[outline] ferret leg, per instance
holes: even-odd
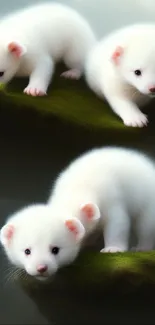
[[[142,127],[147,125],[148,121],[147,116],[141,112],[136,104],[131,101],[127,98],[123,96],[115,94],[115,95],[108,93],[110,94],[105,94],[105,98],[106,97],[108,102],[113,110],[123,121],[125,125],[133,127]]]
[[[81,75],[81,71],[77,69],[72,69],[68,70],[62,73],[60,76],[65,78],[68,79],[72,79],[76,80],[80,79]]]
[[[33,71],[30,77],[28,86],[24,89],[24,93],[34,96],[42,96],[46,95],[47,89],[51,80],[53,74],[54,68],[54,64],[52,60],[49,56],[43,56],[43,57],[39,59],[34,70]]]
[[[76,49],[74,45],[73,47],[69,49],[69,50],[66,54],[64,58],[64,62],[65,64],[69,69],[61,74],[61,77],[65,77],[64,78],[77,80],[81,78],[83,71],[84,54],[81,54],[81,49],[77,48]]]
[[[104,227],[104,234],[105,248],[100,251],[102,252],[122,252],[128,250],[128,246],[130,227],[130,219],[124,208],[121,204],[117,204],[119,205],[112,205],[108,210],[106,216],[106,223]]]

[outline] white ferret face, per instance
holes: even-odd
[[[153,40],[147,39],[148,40],[142,39],[138,39],[137,37],[136,41],[131,41],[130,45],[126,48],[118,47],[112,56],[118,69],[121,75],[126,82],[136,88],[140,93],[151,96],[155,96],[155,44]]]
[[[20,59],[24,54],[26,51],[26,49],[18,43],[16,42],[11,42],[4,46],[0,45],[0,83],[5,84],[11,80],[14,77],[18,70],[20,63]]]
[[[1,229],[0,240],[9,259],[14,265],[20,268],[25,269],[28,274],[40,280],[45,280],[56,272],[59,268],[72,262],[76,257],[79,251],[81,241],[85,234],[85,229],[81,222],[76,218],[63,219],[53,215],[50,207],[46,205],[36,205],[25,208],[13,215]]]

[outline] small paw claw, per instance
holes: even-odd
[[[81,75],[81,71],[77,69],[71,69],[69,70],[64,72],[59,76],[69,79],[73,79],[77,80],[80,79]]]
[[[46,92],[38,88],[29,87],[29,86],[25,88],[24,91],[25,94],[30,95],[35,97],[38,96],[45,96],[46,94]]]
[[[110,246],[108,247],[107,247],[101,250],[100,252],[103,253],[110,253],[123,252],[124,250],[116,246]]]
[[[146,115],[142,113],[138,113],[134,114],[123,119],[123,121],[126,126],[137,127],[143,127],[147,125],[148,123],[148,119]]]

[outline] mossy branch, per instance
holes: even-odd
[[[26,107],[29,109],[34,109],[39,111],[43,114],[52,114],[60,118],[84,127],[98,129],[100,130],[105,129],[112,129],[121,130],[132,133],[135,132],[135,128],[125,127],[122,122],[112,111],[104,101],[96,97],[94,93],[88,89],[84,80],[77,81],[67,80],[60,77],[60,67],[56,74],[48,91],[48,95],[44,97],[34,97],[23,94],[23,90],[26,86],[28,81],[27,79],[15,79],[5,87],[1,87],[1,98],[5,105],[12,105],[20,107]]]
[[[114,253],[108,253],[104,254],[98,253],[85,253],[81,254],[77,260],[71,265],[66,270],[66,276],[73,281],[74,285],[92,285],[100,287],[106,285],[111,282],[112,279],[115,280],[119,277],[125,276],[126,280],[134,284],[145,282],[150,282],[155,284],[155,250],[150,252],[136,252]],[[136,281],[135,283],[134,278]]]
[[[112,288],[119,285],[119,291],[128,287],[133,289],[141,286],[142,285],[148,285],[155,286],[155,250],[150,252],[136,252],[114,253],[109,253],[103,254],[95,252],[87,252],[81,253],[74,263],[67,267],[61,269],[55,277],[51,278],[49,282],[45,282],[35,281],[32,278],[28,277],[24,284],[34,287],[48,286],[48,288],[58,291],[64,290],[64,285],[67,285],[67,290],[73,290],[77,292],[82,288],[85,290],[91,290],[91,292],[95,291],[99,292],[106,289]]]

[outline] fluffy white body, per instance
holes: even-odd
[[[88,59],[86,63],[85,72],[86,79],[91,89],[99,96],[105,98],[113,110],[123,121],[125,125],[135,127],[142,127],[148,124],[147,116],[141,112],[138,106],[144,105],[151,97],[155,95],[155,24],[151,23],[145,23],[143,24],[137,24],[125,27],[115,31],[110,34],[97,43],[95,47],[90,52]]]
[[[95,43],[96,38],[88,22],[78,13],[69,7],[60,4],[48,2],[50,3],[40,4],[24,8],[5,17],[0,21],[0,83],[8,83],[14,76],[25,76],[30,77],[28,85],[24,91],[26,93],[34,96],[41,95],[45,95],[53,74],[55,63],[61,60],[71,69],[63,73],[62,76],[69,78],[79,79],[82,74],[85,61],[89,51]]]
[[[130,227],[133,222],[137,235],[137,249],[141,249],[150,250],[154,248],[155,240],[155,202],[154,198],[155,188],[155,166],[152,161],[140,153],[125,149],[117,148],[103,148],[93,150],[83,155],[70,164],[60,175],[56,181],[49,200],[46,205],[36,205],[28,207],[16,213],[8,219],[6,223],[1,230],[1,242],[10,261],[17,266],[25,269],[31,275],[39,279],[46,279],[61,267],[74,261],[80,250],[82,244],[87,235],[96,230],[97,225],[103,227],[105,246],[101,252],[108,252],[125,251],[129,249],[129,241]]]
[[[128,240],[131,222],[133,221],[137,232],[137,248],[141,248],[152,249],[155,242],[155,203],[154,199],[155,187],[155,165],[150,159],[141,153],[127,149],[119,148],[108,148],[95,149],[85,154],[77,159],[61,174],[56,182],[55,186],[48,203],[51,207],[52,214],[57,219],[60,215],[64,218],[68,216],[79,217],[79,207],[86,204],[87,202],[98,207],[100,212],[100,217],[99,222],[103,223],[104,229],[105,251],[111,250],[111,247],[116,247],[116,250],[124,251],[129,249]],[[86,221],[84,227],[88,233],[94,229],[94,224]]]

